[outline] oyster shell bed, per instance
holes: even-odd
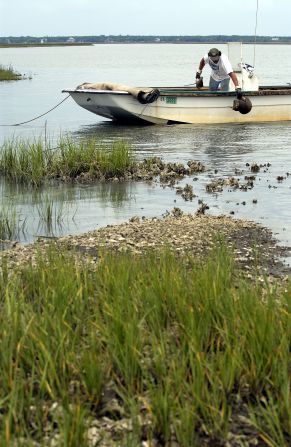
[[[193,215],[189,214],[183,214],[179,208],[174,208],[170,213],[162,218],[141,219],[137,217],[131,218],[129,222],[116,225],[111,225],[79,235],[70,235],[54,239],[39,238],[35,243],[28,245],[15,244],[12,248],[1,253],[1,259],[5,258],[8,262],[8,268],[13,269],[18,265],[22,265],[28,262],[34,263],[37,254],[53,244],[61,250],[65,249],[70,250],[82,263],[85,259],[90,263],[97,263],[100,250],[107,250],[119,252],[129,251],[139,255],[149,250],[158,250],[162,248],[167,248],[179,254],[185,253],[202,258],[217,244],[218,235],[222,236],[224,241],[230,249],[238,266],[246,276],[252,278],[254,273],[254,265],[262,276],[277,277],[283,277],[290,274],[290,267],[283,263],[280,258],[287,254],[287,249],[277,245],[271,231],[264,227],[251,221],[222,216],[215,217],[198,213]]]

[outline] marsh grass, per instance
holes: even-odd
[[[140,445],[142,439],[157,439],[161,446],[174,439],[183,447],[202,445],[203,438],[212,445],[225,444],[229,431],[242,435],[243,427],[230,425],[241,414],[248,423],[247,430],[263,445],[275,447],[289,446],[291,427],[290,374],[290,356],[291,328],[290,305],[291,287],[287,285],[286,291],[279,291],[266,285],[255,286],[241,279],[234,268],[232,259],[223,246],[218,247],[205,262],[189,257],[177,258],[169,252],[150,253],[142,257],[101,253],[95,266],[84,264],[70,253],[52,247],[44,254],[39,254],[35,265],[20,266],[10,277],[2,260],[0,332],[0,434],[3,445],[11,445],[16,439],[25,438],[29,442],[58,437],[60,446],[86,446],[86,432],[91,420],[111,412],[103,398],[110,391],[124,408],[125,416],[131,418],[134,425],[130,435],[119,431],[111,445]],[[117,421],[121,416],[112,411],[111,417]],[[143,423],[140,414],[151,424]]]
[[[18,80],[23,79],[22,75],[20,73],[16,72],[12,66],[13,65],[6,66],[0,65],[0,81]]]
[[[11,138],[4,142],[0,152],[0,172],[8,179],[15,183],[27,183],[36,186],[40,186],[44,179],[46,172],[46,165],[50,163],[51,154],[46,147],[41,139],[26,140],[19,138]]]
[[[106,147],[101,143],[92,138],[88,138],[76,141],[69,135],[61,135],[55,145],[48,137],[31,139],[15,138],[5,140],[0,151],[0,173],[15,183],[25,183],[37,187],[41,185],[47,180],[73,180],[82,175],[86,181],[103,178],[112,178],[116,176],[121,176],[134,165],[135,159],[132,151],[127,143],[120,141],[113,143],[111,147]]]
[[[1,204],[0,213],[0,240],[4,241],[7,240],[14,240],[19,239],[20,236],[25,234],[26,228],[26,219],[22,219],[20,215],[16,210],[14,206],[7,204]]]

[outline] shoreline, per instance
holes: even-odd
[[[16,44],[0,44],[0,48],[18,48],[37,47],[60,47],[60,46],[64,47],[83,46],[91,46],[95,44],[90,42],[86,43],[84,42],[68,43],[64,42],[60,42],[58,43],[43,43],[45,44],[37,43],[30,44],[28,43],[24,44],[26,43],[20,44],[22,43]]]
[[[107,42],[82,42],[68,43],[64,42],[54,43],[45,43],[43,44],[39,43],[35,43],[29,44],[30,43],[6,44],[0,44],[0,48],[18,48],[41,47],[67,47],[82,46],[105,45],[137,45],[141,44],[146,45],[167,45],[171,44],[178,45],[212,45],[216,44],[221,45],[227,45],[228,42],[207,41],[203,42],[182,42],[175,41],[163,42],[157,42],[153,41],[151,42],[141,41],[143,42],[136,41],[128,42],[118,41],[120,42],[112,41]],[[275,41],[273,42],[241,42],[245,45],[291,45],[291,41]]]
[[[218,238],[222,239],[233,254],[235,262],[240,270],[248,279],[255,279],[258,273],[260,278],[267,277],[271,280],[277,278],[287,278],[291,273],[291,268],[282,261],[283,257],[288,255],[289,251],[288,247],[279,246],[271,231],[259,224],[249,220],[237,219],[227,216],[213,216],[202,214],[185,214],[178,208],[174,208],[168,215],[161,218],[145,218],[133,217],[125,223],[107,226],[81,234],[64,236],[56,238],[39,237],[34,243],[28,245],[12,242],[11,247],[1,252],[0,259],[6,258],[10,269],[27,262],[34,262],[38,253],[46,250],[51,244],[55,244],[58,249],[65,249],[90,263],[96,263],[100,252],[104,250],[114,252],[130,252],[136,255],[141,255],[147,251],[168,249],[179,255],[189,254],[202,259],[218,244]]]

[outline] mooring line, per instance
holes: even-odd
[[[27,121],[21,122],[22,123],[10,124],[0,124],[1,127],[6,127],[20,126],[20,125],[28,123],[38,119],[39,118],[43,116],[44,116],[52,111],[62,104],[64,101],[70,97],[70,95],[69,95],[66,97],[60,102],[52,108],[46,112],[34,118]]]

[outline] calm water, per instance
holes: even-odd
[[[188,125],[135,127],[117,126],[78,107],[72,99],[68,99],[53,112],[31,123],[17,127],[0,127],[0,145],[7,138],[13,136],[34,137],[48,132],[53,138],[66,131],[72,132],[76,138],[93,135],[108,142],[118,139],[129,140],[140,159],[149,155],[160,155],[166,161],[180,161],[185,163],[191,159],[199,160],[207,166],[207,172],[194,178],[186,179],[180,184],[192,183],[196,196],[192,202],[185,202],[172,188],[163,188],[158,184],[130,183],[73,187],[64,185],[33,193],[29,190],[14,187],[1,183],[0,188],[2,206],[8,201],[13,201],[21,218],[26,220],[26,232],[20,237],[24,241],[32,241],[37,235],[79,233],[105,225],[128,220],[132,216],[159,216],[177,206],[187,212],[196,212],[198,205],[198,198],[209,204],[209,214],[228,214],[234,211],[234,217],[242,217],[262,223],[271,229],[282,244],[291,245],[291,123],[195,126]],[[89,47],[0,49],[0,63],[4,65],[12,64],[15,69],[32,76],[32,80],[0,84],[0,124],[12,124],[28,120],[45,112],[61,101],[65,96],[60,90],[86,82],[110,81],[134,85],[187,85],[193,82],[199,61],[208,49],[208,45],[98,45]],[[263,85],[285,84],[291,81],[291,45],[258,45],[256,49],[256,72]],[[245,175],[250,175],[249,165],[255,162],[262,165],[269,163],[270,167],[262,168],[258,174],[253,189],[246,191],[232,191],[225,188],[224,193],[208,194],[204,188],[213,178],[235,176],[243,180]],[[39,216],[38,205],[51,196],[57,206],[62,207],[63,219],[48,228]],[[244,51],[246,62],[253,63],[254,47],[246,44]],[[204,80],[207,85],[209,72],[205,71]],[[278,181],[277,176],[284,176],[283,182]],[[222,45],[221,49],[226,52],[226,47]],[[279,69],[276,61],[281,60]],[[241,173],[235,175],[235,169]]]

